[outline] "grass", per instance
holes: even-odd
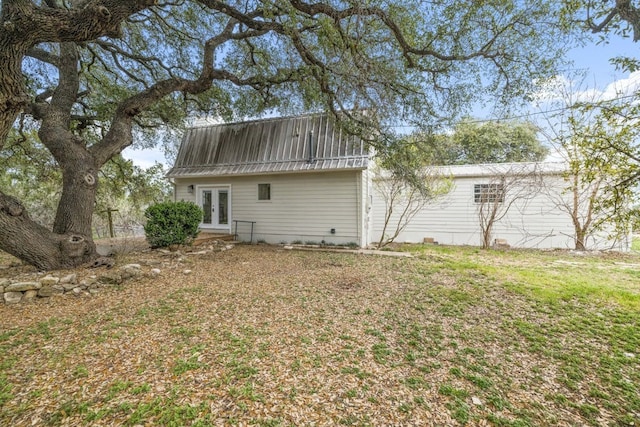
[[[640,254],[577,255],[564,252],[497,251],[417,245],[401,248],[413,252],[415,258],[369,257],[349,254],[284,251],[266,246],[246,246],[200,258],[188,266],[194,271],[186,278],[180,266],[162,272],[161,279],[145,279],[90,299],[59,298],[52,305],[47,302],[0,308],[4,320],[0,330],[0,425],[239,425],[288,426],[310,424],[353,425],[482,425],[505,426],[571,425],[640,425]]]

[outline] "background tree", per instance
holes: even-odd
[[[40,142],[34,131],[20,135],[13,131],[6,149],[0,153],[0,191],[11,193],[19,197],[30,212],[33,220],[47,228],[53,225],[62,183],[62,176],[52,156]],[[118,155],[112,158],[99,172],[100,180],[97,191],[93,223],[96,236],[107,237],[107,226],[104,211],[109,208],[118,209],[116,225],[131,230],[137,228],[139,232],[144,221],[144,211],[149,205],[167,200],[171,194],[171,187],[164,177],[163,165],[158,164],[145,170]]]
[[[430,134],[421,132],[415,133],[407,138],[406,142],[415,145],[422,158],[426,160],[433,165],[446,165],[542,161],[548,153],[548,149],[542,144],[538,137],[538,128],[530,122],[513,120],[509,121],[494,121],[482,122],[467,118],[454,125],[452,133]]]
[[[543,186],[543,178],[537,166],[532,168],[528,165],[517,165],[507,168],[494,167],[492,177],[487,183],[475,184],[474,193],[474,200],[476,204],[482,240],[482,249],[491,249],[494,239],[494,228],[497,223],[504,219],[513,207],[525,203],[540,193]]]
[[[500,121],[476,122],[470,119],[466,119],[456,124],[451,138],[453,146],[458,147],[459,155],[455,164],[471,164],[517,162],[540,161],[544,159],[549,151],[542,145],[537,136],[538,128],[530,122],[518,121]]]
[[[624,239],[629,233],[633,214],[632,207],[637,201],[635,185],[640,169],[639,142],[640,130],[635,106],[627,104],[627,100],[619,97],[614,99],[600,99],[594,96],[596,92],[579,84],[573,88],[570,81],[555,85],[547,93],[551,99],[544,104],[544,109],[556,112],[539,115],[545,122],[541,126],[549,142],[568,167],[565,175],[566,187],[560,194],[554,188],[547,191],[556,206],[569,216],[574,227],[575,250],[587,250],[590,238],[597,232],[605,232],[617,239]]]
[[[556,2],[476,1],[426,3],[416,0],[377,2],[326,1],[311,3],[296,0],[229,2],[217,0],[166,1],[146,0],[2,0],[0,18],[0,150],[5,147],[10,130],[19,114],[37,130],[41,142],[51,153],[62,176],[60,199],[51,230],[33,221],[17,197],[0,192],[0,248],[44,270],[79,265],[97,256],[91,233],[100,168],[131,144],[157,144],[157,127],[174,128],[189,111],[199,110],[226,118],[260,114],[266,111],[328,110],[335,114],[358,107],[376,108],[376,114],[361,118],[346,113],[345,127],[356,133],[369,126],[379,127],[396,117],[432,120],[442,111],[453,117],[477,97],[492,94],[505,101],[527,94],[533,82],[550,75],[559,55],[558,30],[549,20]]]
[[[377,158],[377,165],[374,171],[373,185],[385,204],[382,233],[375,247],[381,248],[392,243],[408,225],[415,216],[419,212],[429,203],[433,202],[450,191],[453,184],[450,177],[440,175],[432,165],[431,151],[421,150],[421,146],[405,139],[397,139],[386,148]]]

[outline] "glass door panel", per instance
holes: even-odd
[[[203,220],[203,224],[212,225],[212,213],[214,209],[212,197],[212,190],[202,190],[202,198]]]
[[[218,215],[217,219],[218,223],[217,225],[225,225],[225,226],[229,224],[228,213],[228,190],[217,190],[218,196]]]

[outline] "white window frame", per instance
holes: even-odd
[[[474,203],[504,203],[504,185],[501,183],[481,183],[479,184],[474,184],[474,191],[473,195],[474,199]]]
[[[271,202],[272,198],[272,192],[271,183],[258,183],[257,186],[257,200],[260,202]],[[261,198],[261,186],[267,186],[268,192],[268,198]]]

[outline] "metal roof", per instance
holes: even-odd
[[[342,131],[327,114],[313,114],[302,116],[266,119],[262,120],[190,128],[186,132],[182,141],[174,167],[168,172],[167,177],[195,177],[236,175],[355,169],[367,169],[370,154],[367,145],[359,138]]]
[[[564,173],[568,170],[568,164],[565,162],[542,161],[544,162],[519,162],[503,163],[481,164],[441,166],[434,169],[439,173],[456,177],[472,177],[495,176],[506,174],[511,174],[511,175],[536,173],[544,175],[560,175]]]

